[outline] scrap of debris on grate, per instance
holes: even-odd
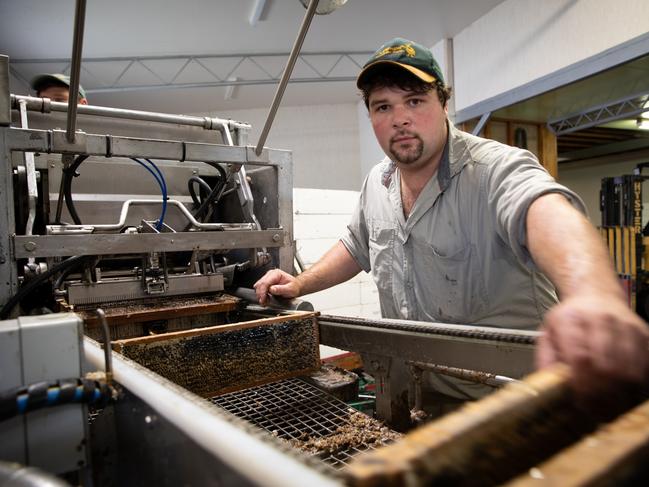
[[[401,434],[390,430],[379,421],[355,410],[336,398],[298,378],[292,378],[277,382],[211,398],[211,402],[233,414],[267,431],[273,436],[285,441],[291,446],[308,454],[313,455],[335,468],[342,469],[351,458],[365,451],[377,448],[401,438]]]

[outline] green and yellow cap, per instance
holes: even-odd
[[[429,83],[437,81],[444,85],[443,75],[440,68],[433,56],[430,50],[415,42],[401,38],[394,38],[379,48],[365,64],[357,79],[357,87],[360,88],[369,72],[377,66],[381,65],[390,64],[398,66],[409,71],[423,81]]]
[[[70,78],[66,75],[57,73],[55,74],[41,74],[36,76],[31,80],[30,84],[33,90],[37,92],[37,93],[50,86],[63,86],[70,87]],[[79,87],[79,98],[86,98],[86,92],[80,84]]]

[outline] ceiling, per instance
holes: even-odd
[[[649,130],[639,130],[637,122],[640,117],[649,117],[649,54],[524,101],[503,108],[492,113],[493,118],[541,123],[550,122],[555,128],[559,128],[557,140],[559,160],[563,162],[586,159],[613,154],[649,149]],[[642,109],[647,110],[643,116],[635,112]],[[560,126],[561,121],[566,121],[567,125]]]
[[[158,0],[114,1],[87,0],[81,79],[92,104],[173,113],[215,113],[225,117],[230,110],[269,107],[279,79],[306,12],[299,0],[186,0],[182,2],[162,2]],[[445,38],[452,38],[503,0],[349,0],[339,11],[314,17],[281,106],[351,103],[359,99],[353,80],[370,53],[386,40],[396,36],[406,37],[430,46]],[[73,39],[74,0],[0,0],[0,53],[10,56],[12,93],[29,93],[28,80],[40,72],[68,72]],[[649,55],[494,112],[492,118],[541,122],[564,118],[636,93],[649,94]],[[638,131],[635,116],[622,120],[583,129],[558,136],[559,160],[576,160],[604,154],[649,147],[649,131]]]
[[[306,11],[298,0],[186,0],[182,2],[161,2],[157,0],[87,0],[81,81],[92,104],[175,113],[221,112],[233,109],[268,107]],[[353,79],[369,54],[389,38],[400,36],[431,46],[443,38],[452,38],[503,0],[350,0],[342,8],[330,14],[314,17],[302,48],[303,56],[295,65],[294,77],[303,81],[290,83],[282,101],[283,106],[296,105],[348,103],[359,99]],[[12,92],[25,94],[29,91],[26,82],[36,73],[65,71],[72,51],[75,0],[0,0],[0,54],[10,55],[12,75]],[[329,77],[340,81],[321,80],[316,73],[329,73]],[[250,19],[256,9],[260,15],[257,21]],[[237,86],[206,86],[230,82]]]

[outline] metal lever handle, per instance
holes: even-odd
[[[314,311],[314,307],[310,302],[297,299],[291,299],[291,300],[280,298],[273,296],[269,296],[268,302],[266,306],[270,308],[300,311]],[[232,292],[233,295],[240,298],[253,303],[259,303],[254,289],[239,287]]]

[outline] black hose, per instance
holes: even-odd
[[[75,207],[72,196],[72,182],[73,178],[79,175],[76,171],[83,161],[84,161],[90,156],[86,155],[79,155],[69,167],[63,170],[64,178],[64,183],[63,188],[66,206],[75,224],[80,225],[82,224]]]
[[[212,191],[212,189],[206,181],[201,178],[197,176],[191,176],[188,181],[188,189],[191,197],[196,207],[200,207],[201,203],[194,189],[194,183],[198,184],[201,188],[205,190],[206,194],[210,194]]]
[[[67,268],[57,277],[57,278],[53,285],[54,290],[55,289],[60,289],[62,285],[64,280],[72,273],[75,271],[75,266],[71,266]],[[95,267],[99,261],[99,259],[96,260],[98,261],[94,263]]]
[[[39,275],[20,288],[16,294],[8,300],[0,312],[0,319],[7,319],[15,306],[25,297],[55,274],[59,272],[64,271],[72,267],[83,263],[90,256],[73,256],[54,266],[44,273]]]
[[[220,164],[208,162],[208,164],[216,169],[219,173],[220,178],[218,183],[214,187],[208,196],[201,204],[194,214],[194,218],[198,220],[201,216],[208,208],[212,204],[216,204],[219,200],[221,196],[222,192],[225,187],[227,183],[227,175],[225,171]]]

